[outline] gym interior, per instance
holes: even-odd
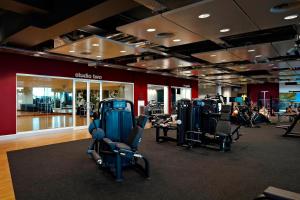
[[[105,0],[75,0],[71,1],[45,0],[0,0],[0,24],[0,73],[1,108],[0,123],[0,200],[71,199],[133,199],[244,200],[265,199],[288,200],[300,200],[300,1],[296,0]]]

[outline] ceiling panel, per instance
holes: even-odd
[[[226,75],[223,75],[209,76],[204,77],[204,79],[211,80],[222,80],[234,78],[241,78],[243,77],[238,75],[232,74],[228,75],[230,74]]]
[[[293,70],[283,70],[285,71],[280,71],[279,74],[279,76],[291,76],[296,75],[296,72]]]
[[[202,69],[193,70],[189,70],[181,71],[177,72],[176,70],[172,72],[174,73],[182,75],[186,75],[189,76],[193,75],[201,77],[203,77],[207,75],[218,74],[222,74],[226,73],[226,70],[223,70],[215,68],[200,68]]]
[[[149,69],[151,70],[170,69],[175,69],[179,67],[186,67],[194,65],[198,63],[193,63],[182,60],[174,57],[170,57],[170,58],[157,59],[153,60],[144,60],[134,63],[130,63],[126,65],[139,68]]]
[[[167,12],[163,13],[163,16],[172,21],[206,38],[213,40],[221,37],[254,31],[258,30],[257,28],[232,0],[205,0],[207,1],[202,1],[177,9]],[[210,13],[210,17],[199,19],[198,15]],[[221,33],[220,30],[230,28],[230,31]]]
[[[134,36],[138,38],[148,40],[154,43],[168,47],[186,44],[201,41],[205,39],[199,35],[192,32],[184,28],[180,24],[180,26],[159,15],[158,15],[144,19],[128,24],[116,28],[119,31]],[[172,34],[167,37],[160,37],[158,36],[165,33]],[[146,31],[149,29],[155,29],[155,31],[151,32]],[[172,41],[177,40],[179,41]]]
[[[260,29],[267,29],[275,27],[283,26],[292,24],[296,24],[300,21],[298,19],[288,20],[284,20],[284,17],[290,15],[295,14],[299,14],[299,8],[291,11],[288,11],[280,13],[271,13],[270,10],[272,7],[283,3],[297,2],[297,0],[235,0],[238,4],[246,13],[255,24],[259,26]]]
[[[254,62],[252,61],[258,60],[264,58],[269,58],[278,57],[279,55],[272,45],[269,43],[265,43],[267,44],[252,45],[243,47],[233,48],[228,49],[229,52],[240,58],[244,60],[248,60]]]
[[[139,54],[145,51],[141,48],[136,48],[132,46],[128,45],[98,36],[92,36],[85,38],[66,45],[65,45],[49,50],[49,52],[54,53],[77,57],[90,59],[97,60],[107,59],[112,58],[135,54]]]
[[[288,61],[289,66],[290,66],[295,69],[299,69],[300,67],[300,61],[296,60],[294,61]]]
[[[238,61],[242,61],[242,59],[231,53],[226,50],[223,50],[219,51],[215,51],[200,53],[192,54],[192,56],[209,62],[212,63],[220,63],[229,62]]]
[[[227,67],[226,68],[234,70],[240,72],[248,71],[259,70],[270,70],[276,67],[272,64],[267,64],[268,63],[264,64],[254,64],[242,65],[238,65]]]
[[[284,40],[286,41],[274,42],[272,44],[277,52],[278,52],[280,56],[287,56],[289,54],[294,53],[291,51],[294,47],[295,49],[295,40]]]

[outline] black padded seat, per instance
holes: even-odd
[[[119,142],[115,143],[115,144],[118,149],[132,150],[131,149],[131,147],[124,143],[120,143]]]

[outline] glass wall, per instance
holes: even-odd
[[[110,98],[121,98],[129,100],[133,102],[134,101],[133,96],[133,84],[127,83],[106,82],[105,82],[103,82],[102,85],[102,97],[103,99]]]
[[[69,127],[73,126],[72,109],[73,96],[72,92],[72,88],[73,81],[69,79],[51,78],[46,77],[28,76],[17,76],[17,132],[22,132],[27,131],[47,129]]]
[[[147,90],[147,104],[145,109],[146,114],[150,115],[161,114],[168,114],[168,87],[166,86],[154,85],[150,85],[149,83]]]
[[[17,121],[17,132],[34,131],[48,129],[74,127],[86,127],[91,120],[93,113],[97,111],[99,102],[100,101],[105,98],[123,98],[132,101],[134,100],[133,92],[134,92],[133,84],[91,80],[65,78],[30,75],[24,75],[18,74],[17,79],[16,97],[17,101],[16,107]]]
[[[191,101],[191,88],[176,87],[172,87],[171,90],[171,111],[172,113],[176,113],[176,103],[178,100],[185,99],[190,99]]]

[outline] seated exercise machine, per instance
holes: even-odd
[[[92,142],[88,149],[88,153],[102,169],[105,169],[113,174],[118,182],[123,180],[122,172],[124,168],[132,167],[139,170],[147,179],[149,176],[149,162],[143,155],[138,152],[138,147],[142,138],[144,127],[147,121],[147,116],[140,116],[136,122],[133,109],[133,103],[127,100],[115,99],[107,99],[99,102],[99,118],[94,119],[89,128],[89,131],[92,135]],[[137,160],[143,160],[144,166],[139,164]]]
[[[262,194],[255,198],[255,200],[300,200],[300,194],[298,193],[293,192],[285,190],[270,186]]]
[[[299,137],[300,137],[300,132],[293,132],[293,130],[297,124],[300,119],[300,112],[294,119],[294,120],[291,125],[286,125],[276,126],[276,128],[280,128],[286,130],[286,132],[282,135],[284,136]]]
[[[180,138],[184,138],[184,143],[190,148],[197,145],[204,146],[212,148],[216,148],[221,151],[229,151],[231,148],[231,144],[233,141],[232,137],[235,133],[237,136],[235,140],[239,139],[239,130],[240,126],[234,127],[231,125],[230,118],[231,107],[223,105],[220,114],[218,111],[218,105],[217,101],[204,99],[205,100],[197,99],[192,101],[192,108],[190,114],[190,120],[186,122],[183,122],[180,126],[184,124],[188,125],[189,127],[188,131],[184,132],[180,132]]]
[[[189,125],[185,122],[190,119],[189,118],[191,106],[191,100],[186,99],[182,99],[178,101],[177,102],[177,111],[178,109],[177,118],[178,119],[176,122],[172,119],[170,115],[165,115],[162,119],[162,117],[154,123],[154,127],[156,128],[156,142],[161,143],[161,142],[172,141],[177,143],[177,145],[181,145],[184,144],[184,136],[179,132],[185,132],[189,129]],[[170,137],[167,132],[171,130],[176,130],[176,136],[174,137]],[[163,135],[161,135],[161,130],[163,131]]]

